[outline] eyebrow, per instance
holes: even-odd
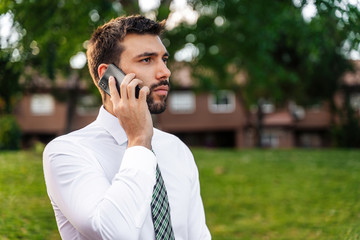
[[[136,58],[146,57],[153,56],[158,56],[159,54],[155,52],[145,52],[140,54],[136,56],[134,57]],[[165,52],[165,54],[163,56],[169,57],[169,53],[167,52]]]

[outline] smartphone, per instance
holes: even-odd
[[[105,72],[102,77],[99,81],[99,85],[101,89],[102,89],[110,96],[109,81],[109,77],[112,76],[116,79],[116,87],[120,96],[120,89],[119,87],[125,75],[123,72],[121,72],[123,71],[113,64],[109,64]],[[138,86],[136,86],[135,91],[135,97],[138,98],[139,96],[140,87]]]

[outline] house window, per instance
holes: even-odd
[[[353,93],[352,95],[351,93],[350,99],[350,103],[354,110],[360,110],[360,93]]]
[[[211,94],[209,97],[209,108],[210,112],[215,113],[230,113],[234,111],[235,109],[235,95],[233,92],[224,90],[220,91],[215,94]]]
[[[275,111],[275,107],[274,104],[270,103],[265,103],[261,106],[263,113],[268,114],[273,113]]]
[[[46,115],[52,115],[55,109],[55,102],[53,96],[52,96],[49,94],[35,94],[31,96],[30,105],[30,109],[32,114],[35,115],[43,116]]]
[[[99,107],[100,104],[98,99],[95,96],[91,95],[82,95],[84,96],[80,96],[77,103],[77,107],[76,109],[78,114],[81,115],[95,115],[98,113]]]
[[[300,146],[303,147],[320,147],[322,146],[322,142],[321,135],[318,133],[304,133],[300,135]]]
[[[262,146],[267,147],[273,148],[277,148],[279,145],[279,137],[278,133],[270,131],[268,132],[263,132],[262,136],[261,137],[261,142]]]
[[[195,95],[193,92],[187,91],[185,92],[172,92],[169,98],[169,107],[171,112],[177,114],[190,114],[194,112],[195,112],[196,106],[196,100]]]

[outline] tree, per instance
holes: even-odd
[[[338,77],[349,67],[344,52],[359,48],[359,6],[352,5],[348,1],[328,0],[315,0],[314,5],[318,13],[310,20],[304,20],[301,13],[312,1],[299,0],[287,1],[273,1],[265,5],[263,1],[255,0],[231,0],[227,1],[189,0],[189,4],[198,12],[199,16],[195,24],[182,23],[166,34],[169,52],[175,53],[184,47],[184,39],[187,46],[194,50],[197,56],[191,63],[194,75],[198,82],[199,89],[212,90],[227,88],[238,90],[249,105],[261,98],[273,101],[280,106],[289,100],[294,100],[301,104],[306,105],[325,100],[332,102],[332,96],[339,87]],[[12,14],[15,23],[19,25],[20,43],[12,49],[21,55],[20,61],[25,66],[30,66],[53,79],[59,73],[74,82],[69,99],[68,123],[69,130],[76,100],[78,81],[82,78],[90,79],[87,69],[72,69],[68,61],[75,55],[85,51],[86,41],[95,28],[114,17],[128,13],[140,13],[139,1],[133,0],[116,1],[86,0],[58,1],[45,0],[23,1],[1,0],[0,11]],[[168,17],[171,0],[161,0],[159,8],[151,12],[160,20]],[[89,79],[89,86],[93,85]]]
[[[193,26],[185,23],[169,32],[170,48],[180,49],[185,46],[180,44],[178,39],[187,39],[187,46],[192,45],[198,53],[191,63],[194,68],[194,75],[198,80],[199,88],[207,90],[222,88],[238,89],[241,94],[249,105],[262,98],[269,100],[279,105],[284,105],[288,100],[293,100],[303,105],[308,105],[325,101],[332,103],[334,94],[340,87],[339,78],[350,66],[344,51],[359,48],[359,25],[360,21],[359,6],[352,5],[346,1],[326,0],[320,0],[314,1],[314,6],[317,10],[317,14],[311,19],[305,20],[301,13],[303,8],[309,5],[311,1],[273,1],[265,5],[263,1],[254,0],[210,1],[206,0],[192,0],[192,6],[199,14],[199,18]],[[235,80],[242,75],[247,76],[247,81],[240,84]]]
[[[20,92],[21,88],[17,80],[21,74],[22,66],[11,61],[11,53],[3,50],[0,54],[0,114],[11,114],[12,112],[16,97]]]
[[[0,12],[11,14],[13,18],[13,24],[17,26],[20,38],[17,46],[7,46],[6,52],[19,52],[19,59],[16,59],[21,65],[35,69],[53,81],[60,74],[69,80],[69,88],[65,97],[68,101],[67,126],[66,132],[70,131],[79,90],[79,85],[80,79],[88,79],[88,86],[93,86],[90,76],[83,65],[75,68],[71,67],[70,60],[76,55],[85,57],[86,42],[96,27],[120,15],[140,13],[138,0],[110,1],[94,0],[90,1],[80,0],[67,1],[63,0],[57,1],[48,0],[26,1],[20,1],[4,0],[0,2]],[[155,12],[159,19],[165,19],[169,13],[170,0],[161,0],[161,6]],[[1,84],[18,84],[18,79],[20,75],[12,76],[12,82],[8,81],[10,72],[3,72],[1,79]],[[6,60],[0,62],[7,65],[7,68],[0,68],[4,71],[6,69],[18,73],[19,71],[15,69]],[[11,92],[7,92],[9,95],[14,94]],[[8,96],[5,97],[7,102]]]
[[[70,58],[79,53],[83,53],[85,49],[86,40],[97,25],[98,24],[109,19],[117,14],[123,13],[121,6],[113,4],[107,1],[88,2],[80,1],[54,1],[43,0],[39,1],[2,1],[0,6],[1,10],[13,16],[13,24],[18,25],[20,38],[17,45],[7,50],[20,52],[18,62],[27,67],[35,70],[53,80],[59,75],[72,79],[69,89],[62,98],[68,98],[67,131],[71,129],[72,116],[73,116],[77,99],[80,79],[84,77],[88,77],[86,69],[73,69],[70,64]]]

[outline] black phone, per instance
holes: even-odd
[[[102,77],[99,81],[99,85],[101,89],[103,89],[110,97],[110,91],[108,81],[109,81],[109,77],[112,76],[116,79],[116,87],[120,96],[120,89],[119,87],[122,81],[125,76],[125,72],[124,74],[123,71],[113,64],[109,64],[105,72]],[[135,93],[135,97],[138,98],[139,96],[140,87],[138,86],[136,86]]]

